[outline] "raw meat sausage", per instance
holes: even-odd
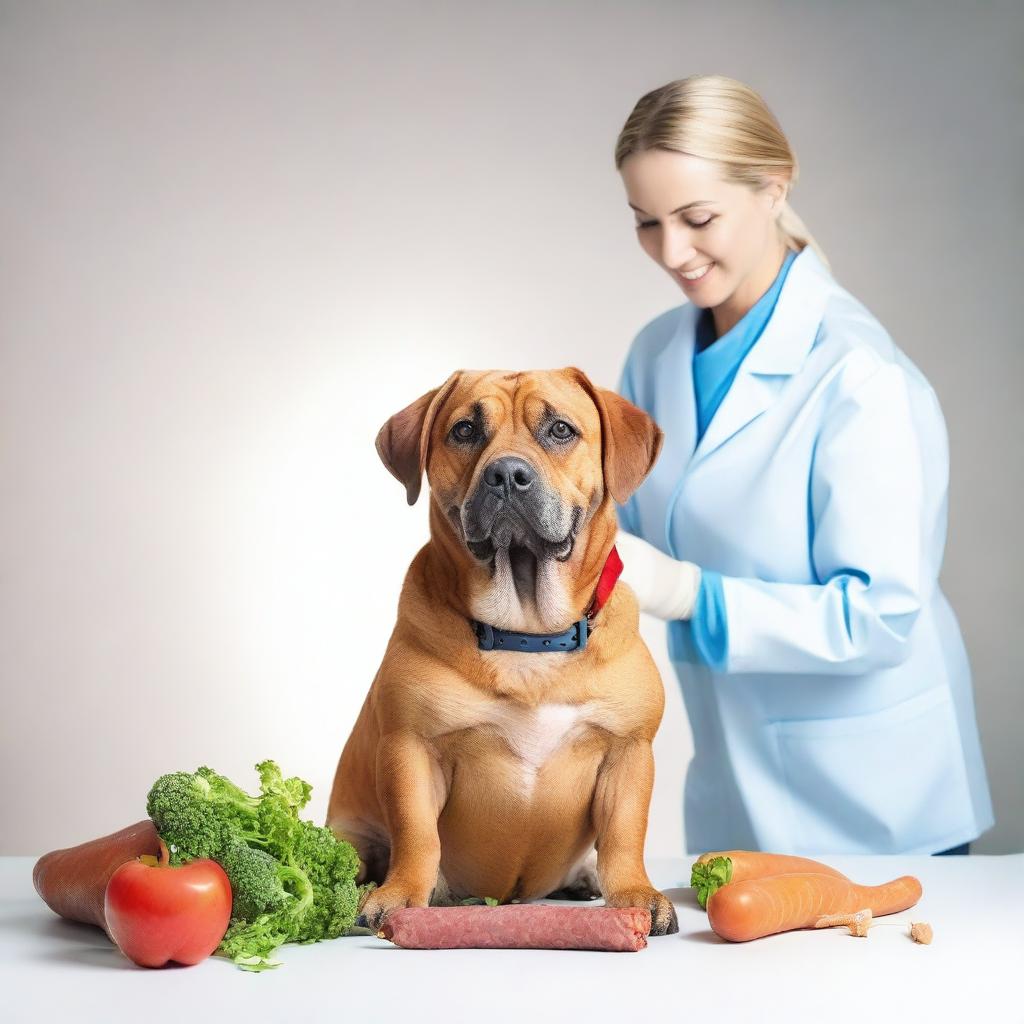
[[[398,908],[387,914],[377,935],[405,948],[428,949],[455,948],[515,948],[582,949],[613,951],[637,951],[646,947],[651,924],[651,913],[647,908],[565,907],[544,904],[510,904],[498,906],[423,907]]]

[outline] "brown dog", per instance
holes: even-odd
[[[662,447],[662,432],[646,413],[571,367],[556,371],[517,373],[461,371],[390,418],[377,435],[377,452],[415,504],[425,467],[430,485],[430,541],[417,553],[404,580],[395,630],[337,767],[326,824],[356,848],[363,863],[359,881],[377,881],[360,910],[374,930],[392,908],[456,902],[468,895],[523,902],[552,895],[585,900],[602,894],[608,906],[650,908],[653,935],[678,931],[674,907],[650,882],[642,860],[654,772],[651,744],[662,717],[665,696],[658,670],[638,631],[638,606],[632,590],[619,583],[586,628],[575,627],[586,643],[577,649],[505,650],[503,629],[553,635],[569,629],[585,615],[614,542],[617,523],[613,501],[624,502],[650,471]]]

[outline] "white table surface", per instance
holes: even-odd
[[[197,1024],[208,1021],[314,1021],[493,1022],[666,1020],[715,1024],[768,1021],[933,1024],[937,1021],[1024,1022],[1024,854],[998,856],[829,856],[823,859],[858,882],[874,885],[906,873],[919,877],[924,893],[917,907],[894,917],[928,921],[935,931],[932,945],[918,945],[899,927],[874,927],[864,939],[840,929],[795,931],[735,945],[715,936],[688,885],[690,859],[648,860],[650,878],[675,902],[680,933],[651,939],[647,948],[635,953],[529,950],[404,950],[376,937],[348,937],[307,946],[285,945],[277,953],[284,966],[257,974],[241,971],[224,958],[211,958],[196,966],[147,970],[129,963],[99,929],[57,918],[36,894],[30,878],[35,857],[0,858],[0,1021],[51,1021]]]

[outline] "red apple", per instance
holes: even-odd
[[[161,858],[134,859],[120,866],[110,878],[105,891],[104,907],[108,931],[122,952],[137,965],[148,967],[161,967],[172,961],[193,966],[208,957],[218,946],[228,926],[232,903],[232,894],[228,877],[219,864],[209,859],[197,859],[178,867],[169,867],[167,847],[161,841]]]

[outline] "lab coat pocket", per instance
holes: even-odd
[[[772,723],[781,770],[789,800],[797,853],[860,852],[868,853],[933,852],[971,827],[973,813],[956,715],[948,686],[933,688],[886,709],[861,715],[828,719],[776,721]]]

